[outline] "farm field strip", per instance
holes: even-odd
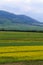
[[[23,42],[19,41],[15,41],[17,42],[0,42],[0,47],[7,46],[5,47],[10,46],[43,46],[43,42],[39,41],[34,42],[36,41],[21,41]]]
[[[23,52],[28,51],[26,52],[31,51],[43,51],[43,46],[9,46],[7,47],[0,47],[0,52],[10,52],[14,51],[17,52],[18,51],[19,52],[20,51],[22,52],[25,51]]]
[[[20,39],[24,38],[22,39],[27,38],[27,39],[30,38],[28,39],[33,38],[39,38],[43,39],[43,33],[39,33],[31,32],[0,32],[0,39]]]
[[[37,38],[39,39],[34,39],[30,40],[32,39],[24,40],[26,39],[20,40],[21,39],[17,40],[11,40],[13,39],[8,40],[4,39],[6,40],[0,40],[0,43],[6,43],[17,42],[43,42],[43,39],[41,39]]]
[[[23,61],[36,60],[43,60],[43,33],[37,33],[33,32],[35,33],[31,32],[0,32],[0,63],[4,62],[2,63],[6,62],[10,62]]]
[[[0,43],[14,43],[14,42],[18,43],[19,41],[19,43],[26,42],[43,42],[43,40],[33,40],[35,41],[31,40],[0,40]]]
[[[2,61],[4,57],[7,58],[16,58],[16,60],[31,60],[42,59],[43,61],[43,46],[11,46],[7,47],[0,47],[0,58],[1,58],[2,56]],[[5,60],[6,60],[6,59],[5,58]],[[0,60],[1,60],[1,59],[0,59]]]
[[[19,43],[24,42],[22,43],[29,42],[43,42],[43,33],[39,33],[31,32],[0,32],[0,43],[10,43],[21,42]]]

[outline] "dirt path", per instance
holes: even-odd
[[[28,62],[19,62],[13,63],[1,64],[0,65],[43,65],[43,61],[30,61]]]
[[[4,64],[0,64],[1,65],[25,65],[25,63],[21,62],[17,62],[19,63],[12,63]]]

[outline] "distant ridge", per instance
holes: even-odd
[[[32,18],[25,15],[18,15],[4,11],[0,10],[0,31],[1,29],[10,30],[43,30],[43,23],[40,22]]]

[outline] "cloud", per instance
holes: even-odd
[[[31,11],[37,14],[39,14],[43,13],[43,0],[33,0],[31,4]]]
[[[34,0],[35,3],[43,3],[43,0]]]
[[[8,10],[14,12],[18,14],[20,13],[24,13],[30,11],[31,10],[30,3],[31,5],[31,0],[24,0],[26,1],[22,0],[1,0],[0,3],[0,7],[1,5],[0,9]]]

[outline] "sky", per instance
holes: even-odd
[[[15,14],[19,14],[20,16],[20,14],[29,16],[41,22],[43,22],[43,0],[0,0],[0,10],[4,10]]]

